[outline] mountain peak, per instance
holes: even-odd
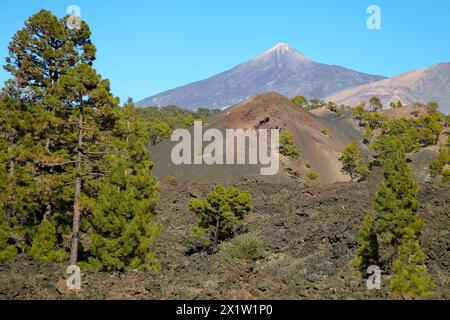
[[[242,63],[229,70],[222,72],[207,79],[202,80],[155,95],[138,102],[136,106],[163,106],[172,104],[191,109],[202,107],[220,109],[234,105],[250,97],[267,92],[277,92],[288,97],[299,95],[310,97],[322,98],[345,89],[380,80],[385,78],[361,73],[340,67],[321,64],[311,60],[286,43],[279,43],[259,56]]]
[[[284,55],[288,55],[293,57],[297,60],[303,62],[308,62],[312,61],[309,58],[302,54],[293,47],[290,45],[286,43],[279,43],[256,58],[263,58],[268,56],[277,55],[277,56]]]
[[[295,51],[295,49],[293,47],[286,43],[279,43],[272,48],[268,51]]]

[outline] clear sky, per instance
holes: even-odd
[[[12,1],[0,1],[0,58],[2,62],[7,54],[7,46],[13,34],[22,27],[27,17],[43,8],[50,10],[59,17],[64,16],[69,5],[78,5],[81,9],[81,16],[90,26],[98,52],[95,66],[102,76],[111,80],[113,93],[123,101],[129,96],[139,100],[153,94],[214,75],[256,56],[280,42],[286,42],[315,61],[339,65],[368,73],[390,76],[437,63],[450,61],[450,0],[218,0],[69,0],[16,0]],[[375,4],[381,8],[382,29],[375,31],[367,30],[367,6]],[[2,69],[0,75],[1,84],[9,75]]]

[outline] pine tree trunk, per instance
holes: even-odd
[[[6,207],[7,211],[7,221],[9,227],[11,220],[11,218],[15,215],[13,207],[14,198],[14,193],[9,197],[8,202]],[[14,159],[11,159],[10,162],[8,173],[11,178],[14,178],[15,172],[15,163]],[[15,182],[14,185],[15,187]]]
[[[78,248],[79,238],[80,216],[81,215],[79,202],[81,193],[82,175],[82,159],[83,137],[83,110],[81,106],[79,117],[79,126],[78,141],[77,150],[76,171],[76,175],[74,195],[73,216],[72,239],[71,250],[70,265],[76,265],[78,260]]]
[[[45,144],[45,148],[47,152],[50,152],[50,138],[48,137],[47,136]]]
[[[44,220],[46,220],[50,221],[51,213],[51,204],[47,204],[46,206],[46,210],[44,214]]]
[[[14,159],[12,159],[10,160],[9,173],[10,177],[14,178],[12,177],[14,177],[15,169],[15,163]]]
[[[11,156],[8,171],[8,175],[10,176],[12,185],[13,187],[13,191],[8,198],[8,202],[6,206],[7,210],[7,221],[8,225],[10,225],[12,217],[15,215],[13,203],[15,202],[15,193],[16,181],[14,181],[15,173],[15,165],[16,165],[14,156]],[[14,149],[16,145],[15,144],[15,136],[16,132],[17,131],[13,130],[13,135],[9,136],[8,141],[11,148]]]

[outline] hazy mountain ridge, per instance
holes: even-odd
[[[378,96],[381,100],[385,108],[389,107],[390,102],[401,101],[405,106],[417,102],[422,102],[437,101],[440,106],[440,110],[445,113],[450,112],[450,63],[442,63],[425,68],[412,71],[384,80],[351,88],[327,97],[326,100],[335,102],[339,104],[345,104],[354,106],[360,103],[365,103],[373,96]]]

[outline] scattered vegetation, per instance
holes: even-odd
[[[436,112],[431,112],[426,115],[419,115],[410,118],[390,119],[388,117],[377,112],[372,112],[365,110],[365,105],[358,105],[352,112],[354,117],[365,130],[363,139],[363,143],[370,144],[375,152],[371,166],[382,166],[389,153],[396,150],[396,142],[402,145],[406,153],[416,152],[421,148],[439,144],[439,137],[442,133],[446,122],[444,116]],[[432,102],[432,106],[437,107]]]
[[[50,11],[42,10],[27,20],[24,28],[15,34],[9,46],[6,69],[11,75],[0,95],[0,258],[0,262],[6,262],[21,252],[45,261],[68,262],[99,271],[121,271],[131,268],[157,270],[159,266],[153,247],[161,231],[161,225],[155,220],[159,186],[152,174],[153,164],[147,147],[170,137],[174,129],[191,126],[195,120],[203,120],[217,112],[201,108],[194,112],[181,109],[176,106],[135,108],[131,99],[121,108],[118,99],[111,93],[109,81],[101,77],[93,67],[96,51],[88,25],[84,21],[78,31],[67,28],[67,17],[58,20]],[[368,112],[362,104],[353,110],[353,116],[365,130],[363,142],[375,151],[370,166],[384,166],[384,179],[373,205],[378,215],[368,215],[362,223],[354,266],[363,273],[369,265],[378,264],[391,276],[391,293],[403,297],[429,297],[433,285],[425,267],[425,256],[419,242],[424,223],[418,216],[417,184],[407,163],[406,154],[437,144],[445,126],[449,126],[450,116],[445,117],[438,113],[438,105],[434,101],[427,105],[428,114],[409,118],[391,119],[377,112],[383,107],[379,97],[371,97]],[[264,241],[254,234],[235,235],[253,208],[250,193],[231,187],[217,186],[204,200],[192,199],[188,206],[197,217],[192,235],[215,254],[219,248],[219,255],[227,263],[258,260],[266,255]],[[355,141],[345,147],[341,160],[345,171],[354,179],[367,177],[370,168]],[[448,142],[440,147],[440,155],[429,167],[432,178],[450,181],[450,147]],[[291,100],[299,107],[310,111],[324,106],[338,115],[348,110],[346,106],[298,96]],[[299,160],[301,153],[294,144],[292,133],[283,131],[280,135],[280,155]],[[306,162],[308,180],[317,181],[320,175]],[[296,169],[287,168],[286,172],[294,177],[300,174]],[[401,108],[402,103],[391,103],[391,108]],[[167,177],[168,183],[174,183],[173,177]],[[323,129],[321,134],[328,135],[328,129]]]
[[[193,125],[195,120],[205,122],[206,118],[219,112],[219,110],[211,110],[203,108],[199,108],[195,111],[186,110],[176,106],[173,105],[159,108],[155,107],[137,108],[137,116],[143,120],[143,125],[142,129],[147,133],[150,139],[150,144],[155,145],[166,139],[170,138],[174,130],[180,128],[186,128]],[[132,104],[132,101],[127,102]]]
[[[296,105],[301,108],[310,111],[308,110],[313,110],[321,107],[325,105],[325,101],[316,98],[308,99],[303,96],[297,96],[291,99],[291,101]]]

